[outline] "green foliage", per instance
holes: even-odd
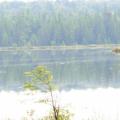
[[[24,88],[32,90],[39,89],[44,88],[45,92],[50,92],[50,94],[51,100],[50,100],[52,108],[52,112],[50,112],[49,116],[46,117],[42,120],[70,120],[71,115],[68,110],[62,109],[58,106],[56,105],[56,101],[54,100],[53,91],[55,87],[55,86],[52,81],[53,78],[52,73],[43,66],[37,66],[36,68],[29,72],[25,72],[25,75],[31,78],[31,81],[30,82],[26,82],[24,85]],[[42,102],[46,103],[50,101],[47,99],[45,100],[41,100],[38,102]]]
[[[37,66],[36,68],[29,72],[25,72],[25,75],[31,78],[31,81],[30,82],[26,82],[24,85],[24,88],[27,89],[33,90],[38,89],[40,89],[40,85],[41,87],[42,88],[41,84],[42,85],[46,85],[46,86],[48,90],[51,86],[51,89],[53,85],[51,81],[52,81],[53,77],[51,72],[46,69],[45,67],[41,66]]]
[[[33,90],[39,89],[31,82],[26,82],[24,85],[25,90],[26,89]]]
[[[59,109],[58,107],[57,112],[58,115],[57,120],[71,120],[72,115],[73,116],[69,111],[64,109]],[[53,114],[54,116],[53,111],[51,111],[48,116],[45,117],[41,120],[55,120]]]
[[[28,46],[29,43],[31,46],[48,45],[61,45],[88,44],[92,44],[115,43],[120,43],[120,14],[119,5],[120,3],[116,1],[116,2],[115,6],[119,6],[117,7],[113,7],[109,1],[108,5],[104,5],[94,4],[90,5],[85,2],[74,1],[66,3],[67,2],[62,2],[65,0],[61,0],[58,2],[54,2],[54,4],[51,2],[36,2],[31,4],[27,3],[28,4],[12,3],[6,3],[0,4],[0,8],[1,12],[0,17],[0,46],[14,46],[15,43],[18,46]]]

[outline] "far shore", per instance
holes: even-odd
[[[90,44],[88,45],[69,45],[55,46],[54,45],[48,46],[29,46],[31,45],[27,46],[22,46],[8,47],[0,47],[0,50],[1,52],[4,51],[2,52],[7,51],[5,52],[9,51],[7,52],[18,51],[26,51],[30,50],[37,51],[50,51],[48,50],[55,51],[53,50],[57,51],[68,50],[73,50],[88,49],[110,49],[114,51],[114,49],[119,48],[120,50],[120,44]]]

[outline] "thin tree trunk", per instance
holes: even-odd
[[[55,120],[58,120],[58,112],[54,101],[53,94],[51,86],[49,86],[50,94],[51,96],[52,104],[54,115]]]

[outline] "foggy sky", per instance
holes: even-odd
[[[9,2],[16,1],[27,2],[40,1],[57,1],[55,0],[0,0],[0,2]],[[114,1],[115,2],[116,1],[120,1],[120,0],[76,0],[78,1],[82,1],[95,2],[105,2],[103,1],[107,2]],[[67,0],[70,1],[77,1],[75,0]],[[63,1],[65,0],[61,0],[59,1]]]

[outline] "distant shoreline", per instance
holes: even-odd
[[[51,51],[55,50],[56,51],[69,50],[73,50],[88,49],[109,49],[114,50],[112,49],[120,48],[120,44],[92,44],[88,45],[70,45],[56,46],[28,46],[14,47],[0,47],[0,52],[9,51],[9,52],[12,51],[10,52],[15,51],[25,51],[29,50],[38,51],[46,51],[51,50]]]

